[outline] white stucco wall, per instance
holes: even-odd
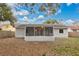
[[[53,36],[25,36],[25,41],[54,41],[55,39],[55,37]]]
[[[23,28],[19,28],[21,29],[16,29],[15,36],[15,37],[20,38],[24,38],[25,34],[25,29]]]
[[[79,32],[79,30],[76,31]]]
[[[68,30],[67,29],[63,29],[63,33],[59,33],[59,29],[53,29],[53,33],[55,37],[64,38],[68,38]]]
[[[73,30],[69,28],[68,27],[68,32],[73,32]]]

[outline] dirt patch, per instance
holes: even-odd
[[[61,39],[63,40],[57,40],[53,42],[26,42],[26,41],[22,39],[10,38],[3,38],[5,39],[0,39],[0,55],[2,55],[6,56],[4,55],[8,56],[6,55],[13,56],[43,56],[50,55],[48,56],[55,55],[79,55],[79,45],[78,47],[79,43],[79,38],[74,39],[76,38],[70,38],[67,40]]]

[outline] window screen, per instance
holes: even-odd
[[[34,27],[27,27],[26,30],[26,36],[34,36]]]
[[[45,27],[45,36],[53,36],[53,28],[51,27]]]
[[[35,36],[43,36],[44,32],[44,29],[41,27],[35,27]]]
[[[53,27],[26,27],[26,36],[53,36]]]

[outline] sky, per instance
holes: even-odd
[[[65,24],[71,24],[76,21],[79,21],[79,4],[77,3],[61,3],[59,8],[56,12],[56,13],[46,17],[44,13],[38,11],[38,9],[40,5],[41,4],[36,5],[34,8],[34,10],[37,12],[34,14],[32,14],[29,12],[30,10],[29,6],[28,8],[25,6],[17,6],[17,4],[8,4],[8,6],[10,6],[12,11],[14,15],[17,19],[20,23],[21,22],[28,21],[29,23],[40,24],[47,20],[51,18],[52,19],[53,19],[63,22]]]

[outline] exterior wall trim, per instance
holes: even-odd
[[[55,39],[55,37],[53,36],[48,37],[50,36],[25,36],[25,41],[54,41]]]

